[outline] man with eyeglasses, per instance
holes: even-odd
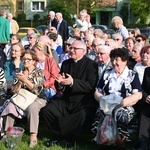
[[[112,66],[110,60],[110,54],[111,48],[110,47],[106,45],[103,45],[99,47],[97,53],[96,52],[97,57],[97,61],[99,74],[99,81],[106,70],[112,68]]]
[[[29,43],[29,34],[30,36],[33,32],[34,33],[36,32],[32,29],[28,29],[27,31],[27,35],[26,36],[22,38],[21,42],[23,46],[30,44]]]
[[[99,46],[104,45],[105,45],[105,41],[103,39],[99,38],[94,38],[93,42],[92,43],[93,50],[96,54],[97,53]]]
[[[63,92],[63,96],[59,98],[57,98],[57,97],[45,106],[42,110],[43,117],[49,128],[51,130],[57,134],[59,138],[59,139],[55,140],[51,140],[47,141],[47,146],[50,146],[55,143],[56,144],[60,142],[60,139],[64,140],[68,140],[73,138],[80,134],[87,133],[91,128],[92,121],[98,105],[98,103],[95,103],[93,95],[94,95],[94,93],[98,78],[98,67],[96,63],[92,60],[88,58],[85,56],[86,52],[86,45],[81,41],[75,40],[72,45],[71,43],[70,52],[70,56],[71,58],[63,62],[61,68],[60,73],[56,79],[57,83],[62,86]]]

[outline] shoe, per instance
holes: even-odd
[[[37,144],[37,140],[31,140],[29,146],[31,148],[35,147]]]
[[[48,147],[52,146],[53,145],[59,144],[61,142],[58,140],[53,140],[49,139],[49,141],[48,139],[45,145]]]

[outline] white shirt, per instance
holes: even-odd
[[[77,19],[76,21],[77,29],[78,27],[81,31],[85,31],[88,30],[89,27],[91,27],[91,23],[89,23],[85,20],[83,21],[79,19]]]
[[[144,72],[146,67],[149,67],[147,66],[142,65],[142,63],[140,62],[138,63],[134,66],[133,70],[137,72],[138,74],[139,79],[141,84],[142,84],[143,80]]]
[[[45,62],[40,63],[38,62],[36,66],[38,68],[42,70],[44,70]]]

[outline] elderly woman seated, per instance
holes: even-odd
[[[117,96],[121,97],[121,102],[116,105],[111,113],[116,122],[117,128],[121,141],[124,141],[128,136],[128,125],[132,118],[133,118],[134,110],[132,106],[138,102],[142,97],[140,81],[139,80],[138,75],[135,71],[131,70],[129,70],[127,66],[128,57],[128,51],[123,48],[118,48],[111,51],[110,56],[113,69],[107,70],[102,77],[99,82],[96,90],[94,95],[96,100],[99,102],[102,100],[103,96],[113,94],[117,95]],[[100,111],[96,113],[99,113],[99,118],[100,120],[103,116],[103,120],[105,118],[105,114],[104,114],[101,109]]]

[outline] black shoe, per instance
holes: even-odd
[[[53,145],[59,144],[61,142],[58,140],[53,140],[49,139],[49,141],[48,139],[45,145],[48,147],[52,146]]]

